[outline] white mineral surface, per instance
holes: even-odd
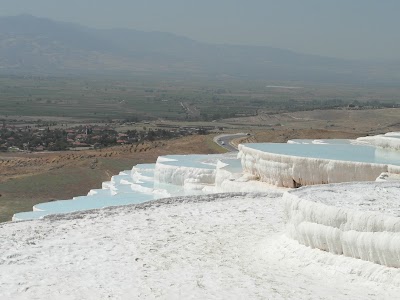
[[[33,212],[15,214],[13,219],[19,222],[0,223],[0,299],[253,299],[400,299],[400,168],[397,144],[400,139],[400,133],[390,133],[385,135],[356,140],[293,140],[288,145],[292,149],[314,150],[317,157],[263,151],[250,146],[240,145],[238,159],[235,154],[217,155],[171,155],[160,157],[155,164],[141,164],[112,177],[110,181],[104,182],[101,189],[92,189],[88,195],[36,205]],[[325,149],[336,155],[339,149],[341,159],[326,159]],[[354,149],[360,149],[359,161],[353,161]],[[363,182],[317,185],[344,181],[371,181]],[[288,190],[301,185],[311,186]],[[364,161],[368,155],[372,162]]]
[[[0,299],[397,299],[400,294],[399,279],[399,270],[307,247],[285,236],[284,207],[281,200],[274,195],[264,194],[215,194],[158,200],[142,204],[52,216],[39,220],[5,223],[0,225]]]
[[[287,229],[288,235],[302,244],[337,254],[364,260],[391,267],[400,268],[400,182],[393,182],[379,183],[357,183],[319,186],[302,188],[286,192],[283,196],[283,200],[288,224]]]

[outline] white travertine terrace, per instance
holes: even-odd
[[[239,194],[229,193],[164,199],[136,205],[113,207],[70,214],[49,216],[44,219],[0,224],[0,299],[237,299],[274,299],[311,300],[332,299],[367,300],[398,299],[400,292],[400,268],[392,268],[362,260],[313,249],[285,236],[284,212],[281,199],[268,194]]]
[[[400,133],[398,132],[391,132],[381,135],[362,137],[357,138],[356,141],[359,142],[364,143],[383,148],[395,150],[400,150]]]
[[[213,155],[170,155],[158,157],[156,164],[143,164],[135,166],[130,170],[121,172],[102,184],[102,189],[91,190],[87,196],[73,197],[74,202],[62,201],[55,201],[51,203],[39,204],[34,207],[35,214],[25,213],[15,215],[12,219],[17,220],[41,217],[47,214],[56,213],[66,213],[90,208],[91,202],[95,208],[148,201],[174,196],[204,194],[224,192],[264,192],[273,189],[279,193],[283,192],[276,188],[292,188],[308,185],[344,182],[363,181],[389,181],[398,180],[400,173],[400,151],[382,149],[363,142],[350,140],[293,140],[286,144],[269,144],[239,145],[239,152],[236,159],[235,154]],[[400,141],[400,133],[390,133],[384,136],[378,136],[378,139],[387,138]],[[335,155],[337,150],[343,160],[326,158]],[[358,150],[366,154],[364,158],[354,157],[359,155]],[[330,149],[329,156],[320,153]],[[394,161],[397,165],[387,163]],[[295,151],[303,151],[299,154]]]
[[[158,158],[155,166],[154,181],[160,183],[172,184],[178,186],[192,185],[196,183],[201,184],[214,184],[216,173],[216,167],[220,159],[233,157],[231,153],[226,155],[180,155],[162,156]]]
[[[392,132],[382,135],[358,138],[357,140],[289,140],[287,144],[276,144],[272,143],[260,144],[247,144],[239,145],[238,157],[241,161],[243,172],[256,176],[261,181],[281,187],[296,187],[308,185],[360,181],[373,181],[383,173],[387,173],[389,178],[395,178],[400,172],[400,133]]]
[[[351,183],[306,187],[286,192],[283,196],[283,200],[287,219],[287,235],[296,240],[301,244],[333,253],[377,263],[385,266],[399,268],[400,264],[400,182],[386,182],[384,183]]]
[[[292,188],[307,185],[347,182],[356,181],[374,181],[381,173],[393,170],[388,165],[346,161],[322,159],[318,158],[293,156],[271,153],[251,148],[245,145],[239,145],[239,152],[238,157],[241,159],[244,172],[257,176],[259,180],[281,187],[288,187]]]
[[[253,296],[270,295],[287,299],[318,299],[330,297],[328,285],[334,287],[338,299],[393,299],[400,294],[400,166],[385,163],[389,161],[398,162],[399,154],[391,139],[400,140],[400,134],[391,133],[386,136],[353,141],[347,140],[304,140],[290,141],[290,149],[328,149],[332,144],[335,150],[355,146],[367,152],[383,164],[351,160],[353,155],[342,154],[345,160],[337,160],[292,154],[267,152],[248,145],[240,145],[237,159],[235,154],[217,155],[171,155],[159,157],[155,164],[140,164],[121,172],[102,184],[102,189],[93,189],[85,196],[35,205],[33,212],[15,214],[13,220],[43,219],[24,222],[10,223],[3,226],[6,233],[0,236],[0,268],[6,279],[0,280],[0,299],[26,293],[33,298],[51,298],[64,290],[78,298],[98,299],[108,297],[151,298],[156,290],[160,298],[176,298],[177,293],[189,298],[195,294],[200,299],[212,298],[220,292],[223,283],[224,298],[231,298],[239,292],[243,299],[253,291]],[[95,280],[82,289],[83,279],[73,281],[77,274],[91,280],[88,272],[80,272],[82,267],[96,275]],[[42,284],[43,277],[51,283],[61,270],[66,273],[67,283],[54,282],[47,285]],[[106,261],[106,269],[97,259],[99,252]],[[134,287],[125,295],[121,288],[127,285]],[[109,274],[115,279],[108,290]],[[66,264],[61,268],[51,268],[61,262]],[[34,272],[30,280],[25,280],[28,272]],[[344,181],[370,181],[366,182],[334,183]],[[243,288],[231,292],[236,284]],[[311,185],[295,189],[281,188]],[[365,290],[365,286],[374,287],[374,291]],[[34,247],[29,243],[34,235]],[[219,283],[221,275],[226,279]]]

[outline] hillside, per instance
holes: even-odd
[[[292,51],[270,47],[209,44],[163,32],[146,32],[128,29],[111,29],[103,30],[89,28],[75,24],[58,22],[28,15],[11,17],[0,17],[0,73],[29,74],[102,74],[106,72],[113,74],[145,74],[179,76],[199,76],[230,77],[248,79],[252,78],[281,81],[299,80],[316,82],[377,83],[393,84],[399,81],[398,71],[400,67],[398,63],[385,64],[337,59],[297,53]]]

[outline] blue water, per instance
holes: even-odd
[[[34,207],[42,211],[23,212],[15,214],[14,218],[21,220],[37,219],[47,215],[75,212],[80,211],[115,206],[143,203],[154,199],[154,195],[149,195],[138,193],[133,193],[129,194],[119,194],[112,196],[82,196],[69,200],[61,200],[38,204]]]
[[[14,214],[14,218],[18,220],[27,220],[38,219],[48,215],[54,214],[54,213],[43,211],[32,211],[30,212],[23,212]]]
[[[130,170],[123,171],[118,175],[112,177],[107,189],[95,189],[95,194],[87,196],[79,196],[69,200],[61,200],[38,204],[34,207],[36,211],[30,212],[15,213],[14,218],[19,220],[36,219],[47,215],[65,213],[115,206],[131,204],[136,204],[154,200],[166,196],[178,196],[190,194],[202,194],[198,191],[185,191],[182,187],[169,184],[162,184],[158,183],[155,185],[153,178],[154,176],[155,164],[140,164],[135,166]],[[216,163],[216,156],[198,155],[171,155],[166,157],[174,161],[167,161],[162,163],[168,165],[198,168],[216,168],[207,162]],[[133,182],[136,184],[148,188],[155,188],[161,190],[165,190],[163,194],[149,194],[134,191],[129,183],[133,183],[132,175],[136,172],[149,178],[141,178],[142,182]]]
[[[400,165],[400,152],[391,150],[379,149],[372,146],[364,145],[355,145],[346,143],[326,144],[294,144],[266,143],[264,144],[246,144],[247,147],[266,152],[291,156],[311,158],[316,158],[334,160],[348,161],[368,163],[385,164]]]
[[[296,143],[303,144],[318,144],[316,143],[323,144],[321,143],[330,144],[351,144],[353,140],[345,139],[306,139],[292,139],[294,140],[289,140]]]
[[[241,164],[241,160],[237,159],[222,159],[221,162],[226,164],[228,165],[222,168],[223,169],[233,173],[241,173],[243,169]]]
[[[217,161],[216,157],[218,156],[216,155],[209,156],[205,155],[169,155],[165,156],[162,156],[169,159],[172,159],[172,161],[166,161],[160,162],[165,165],[178,166],[193,168],[210,169],[214,169]]]
[[[140,172],[147,171],[154,171],[155,167],[155,164],[138,164],[136,165],[131,169],[136,170],[140,170]]]

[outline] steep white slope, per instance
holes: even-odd
[[[271,199],[268,194],[258,195],[231,194],[167,199],[138,205],[104,209],[46,218],[41,220],[0,224],[0,299],[210,299],[396,299],[400,293],[398,270],[332,254],[303,246],[282,236],[284,232],[283,208],[276,198]]]
[[[209,192],[251,192],[255,193],[262,192],[269,192],[276,191],[279,195],[283,193],[285,189],[281,189],[270,185],[264,182],[258,181],[257,177],[253,175],[243,173],[242,167],[239,159],[226,159],[218,161],[216,168],[215,182],[212,187],[207,187],[202,191]]]
[[[318,158],[293,156],[285,155],[258,150],[244,145],[239,145],[239,151],[238,156],[241,160],[244,172],[257,176],[262,181],[281,187],[295,187],[307,185],[356,181],[369,181],[374,180],[383,172],[389,172],[389,165],[324,159]]]
[[[173,156],[159,157],[156,163],[154,175],[154,181],[161,183],[166,183],[180,186],[184,186],[188,179],[190,184],[194,180],[199,183],[208,184],[213,184],[215,181],[216,165],[219,156],[208,155],[177,155]],[[215,163],[205,163],[202,161],[208,157]]]
[[[289,236],[302,244],[336,254],[343,255],[369,261],[390,267],[400,268],[400,208],[399,204],[400,188],[400,182],[372,183],[357,183],[308,187],[286,192],[283,197],[288,224],[287,229]]]

